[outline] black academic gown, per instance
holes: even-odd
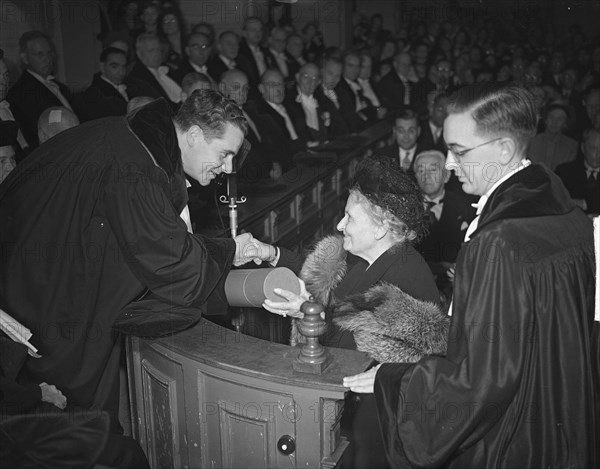
[[[112,328],[122,309],[148,289],[163,304],[202,310],[209,298],[223,294],[222,287],[235,253],[235,245],[232,239],[210,239],[188,232],[180,214],[188,201],[179,148],[168,104],[160,98],[131,116],[99,119],[65,131],[38,148],[13,171],[0,187],[0,294],[8,313],[32,331],[31,343],[38,348],[42,358],[27,357],[22,378],[31,383],[50,382],[66,395],[69,405],[112,411],[114,417],[118,408],[119,336]],[[148,319],[154,312],[146,310]]]
[[[597,376],[598,349],[592,339],[594,276],[594,251],[591,221],[572,203],[558,178],[539,165],[532,164],[499,186],[487,202],[474,235],[462,248],[457,261],[451,324],[446,357],[425,357],[415,364],[384,364],[378,371],[375,382],[375,393],[388,456],[393,467],[598,467],[598,434],[593,422],[598,410],[593,384]]]

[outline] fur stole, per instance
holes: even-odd
[[[411,297],[396,286],[383,282],[376,284],[363,293],[352,295],[341,301],[332,297],[332,292],[346,274],[346,253],[343,248],[343,239],[339,236],[328,236],[317,243],[313,251],[309,253],[299,275],[305,283],[307,291],[319,302],[327,307],[327,314],[332,314],[334,324],[343,329],[353,332],[358,350],[368,353],[372,358],[380,362],[415,362],[425,355],[445,355],[450,318],[443,313],[438,305]],[[295,318],[292,322],[292,330],[290,342],[292,346],[305,342],[304,337],[299,333]]]
[[[379,362],[415,362],[425,355],[445,355],[449,328],[449,317],[443,314],[439,306],[433,303],[414,298],[395,286],[381,281],[363,293],[353,295],[335,303],[332,308],[333,322],[339,327],[353,332],[358,350],[368,353],[371,357]]]

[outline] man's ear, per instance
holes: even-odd
[[[27,65],[29,65],[28,59],[27,58],[27,54],[25,52],[21,52],[20,54],[20,58],[23,63]]]
[[[105,64],[102,62],[99,63],[99,68],[101,72],[102,75],[105,75]]]
[[[186,141],[190,148],[194,147],[203,137],[203,133],[200,127],[196,125],[192,125],[186,132]]]
[[[509,164],[512,161],[517,149],[515,142],[512,138],[503,138],[500,142],[500,146],[501,150],[499,163],[505,166]]]
[[[444,165],[442,171],[444,182],[445,185],[449,180],[451,176],[451,171],[446,169]]]

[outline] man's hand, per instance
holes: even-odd
[[[276,259],[277,251],[274,246],[262,242],[256,239],[249,233],[244,233],[237,236],[234,239],[236,243],[236,252],[234,260],[234,265],[239,266],[247,263],[253,260],[257,265],[264,261],[270,262]]]
[[[67,400],[60,390],[57,389],[55,385],[50,385],[44,382],[44,383],[39,384],[42,394],[42,401],[47,402],[61,409],[66,408]]]
[[[358,393],[374,393],[374,383],[376,375],[378,370],[381,365],[376,366],[367,371],[350,377],[343,377],[343,386],[350,388],[351,391]]]

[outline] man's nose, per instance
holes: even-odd
[[[229,155],[224,161],[223,166],[223,172],[227,173],[228,174],[232,173],[233,169],[233,155]]]

